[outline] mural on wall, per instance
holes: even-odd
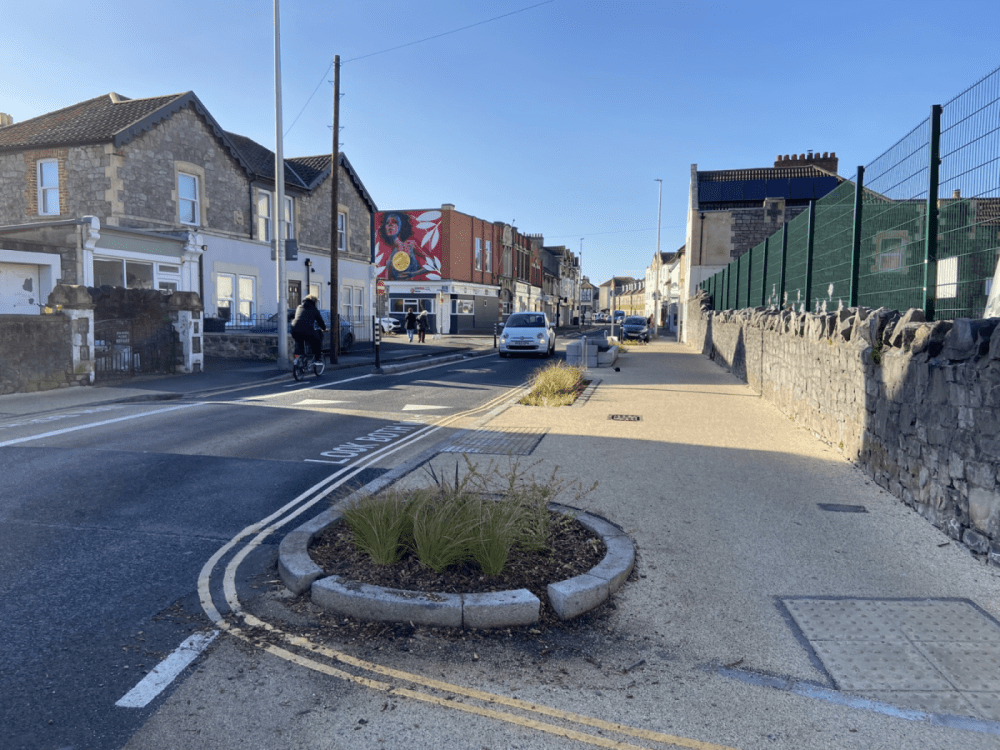
[[[376,277],[391,280],[429,281],[441,279],[440,225],[442,214],[439,210],[426,211],[388,211],[375,213],[375,221],[377,225],[375,255]]]

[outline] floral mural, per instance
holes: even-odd
[[[441,279],[440,226],[442,214],[439,210],[426,211],[388,211],[375,213],[375,221],[377,226],[375,252],[376,277],[391,280],[429,281]]]

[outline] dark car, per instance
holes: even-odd
[[[630,316],[625,318],[622,324],[622,340],[634,339],[643,341],[648,343],[650,339],[650,332],[646,318],[639,316]]]

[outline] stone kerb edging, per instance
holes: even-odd
[[[278,566],[279,574],[286,587],[297,595],[310,590],[313,603],[327,610],[367,620],[410,622],[433,626],[477,628],[505,627],[531,624],[539,620],[540,600],[526,589],[470,594],[443,594],[395,589],[360,583],[336,575],[323,578],[323,571],[308,554],[308,546],[317,535],[343,517],[340,510],[332,508],[287,534],[280,543]],[[601,537],[607,547],[606,555],[599,564],[586,573],[548,586],[548,600],[559,618],[565,620],[572,619],[600,605],[619,589],[633,569],[635,558],[634,546],[623,530],[604,519],[567,506],[550,504],[548,509],[574,516],[584,527]]]

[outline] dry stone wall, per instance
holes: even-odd
[[[902,313],[886,309],[848,308],[825,314],[799,313],[762,308],[715,313],[702,292],[691,303],[701,314],[692,316],[688,325],[689,341],[719,365],[727,368],[789,416],[840,451],[878,483],[944,531],[996,566],[1000,563],[1000,319],[924,322],[920,309]]]

